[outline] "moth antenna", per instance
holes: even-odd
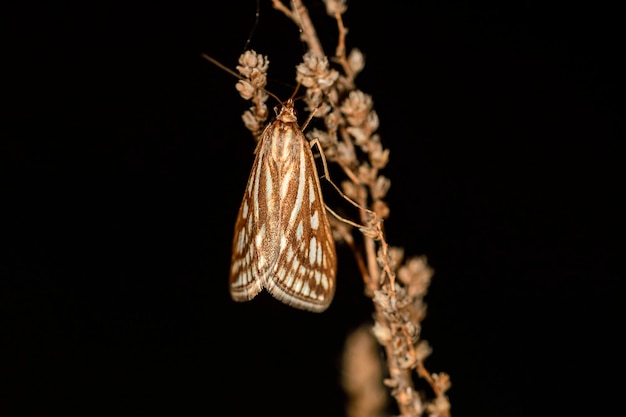
[[[251,42],[253,36],[259,23],[260,17],[260,0],[256,0],[256,4],[255,19],[254,24],[247,39],[243,49],[242,54],[247,50],[249,45]]]
[[[301,83],[299,80],[298,82],[294,90],[294,91],[291,96],[290,99],[295,101],[296,100],[295,97],[301,85]]]

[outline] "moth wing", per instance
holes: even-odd
[[[230,277],[229,282],[231,297],[236,301],[247,301],[253,299],[262,289],[276,261],[277,252],[275,248],[277,243],[278,230],[278,195],[273,190],[272,180],[277,174],[277,168],[275,164],[268,163],[267,156],[270,146],[266,131],[262,134],[248,182],[237,217],[232,248]]]
[[[274,297],[293,307],[316,312],[324,311],[330,304],[335,293],[336,258],[335,245],[331,229],[321,191],[319,179],[314,159],[309,143],[301,132],[296,130],[296,143],[302,148],[294,150],[294,162],[291,173],[288,177],[281,174],[281,178],[289,183],[281,184],[281,189],[286,190],[280,200],[280,224],[288,226],[280,229],[277,237],[280,250],[275,265],[268,278],[267,289]]]

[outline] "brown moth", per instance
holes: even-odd
[[[276,110],[277,118],[267,125],[261,135],[255,151],[256,155],[235,225],[230,276],[230,294],[235,301],[250,301],[264,288],[277,299],[293,307],[320,313],[327,309],[334,296],[337,260],[333,236],[322,195],[318,174],[310,144],[303,134],[297,122],[293,100],[289,100]]]

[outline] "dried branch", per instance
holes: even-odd
[[[380,173],[389,161],[389,150],[384,148],[377,132],[379,121],[371,96],[355,88],[355,79],[364,66],[363,54],[355,48],[346,56],[346,29],[342,17],[347,8],[345,0],[324,0],[328,14],[337,21],[339,36],[332,62],[339,64],[340,71],[331,68],[306,8],[300,0],[291,0],[289,7],[279,0],[272,0],[273,7],[284,14],[300,28],[301,37],[309,49],[297,67],[296,79],[306,90],[305,102],[310,110],[316,109],[314,116],[323,120],[324,129],[313,128],[307,135],[310,139],[318,139],[327,160],[338,165],[347,177],[340,185],[344,194],[358,205],[361,226],[358,230],[363,246],[355,244],[355,229],[338,221],[333,221],[333,230],[335,239],[346,243],[353,251],[364,281],[366,295],[372,299],[374,307],[374,323],[370,334],[384,348],[388,378],[383,381],[395,399],[402,417],[415,417],[425,415],[446,417],[450,415],[450,404],[446,395],[451,385],[448,375],[431,373],[424,367],[424,360],[432,353],[428,343],[420,339],[421,323],[426,313],[425,297],[433,272],[425,257],[412,257],[405,260],[403,250],[389,245],[384,234],[383,220],[389,217],[389,208],[384,199],[392,182]],[[240,59],[239,72],[247,81],[240,80],[237,87],[243,97],[252,101],[253,106],[242,115],[246,125],[257,137],[268,117],[265,88],[268,58],[249,50]],[[355,350],[362,342],[347,345],[346,372],[355,369],[354,361],[360,353]],[[431,396],[422,395],[415,389],[414,376],[427,382],[433,391]],[[380,412],[378,402],[373,402],[366,413],[355,403],[349,405],[350,415],[357,409],[362,411],[361,415],[374,415]],[[354,391],[359,385],[352,379],[344,387],[355,400],[362,401],[363,397]],[[374,385],[363,384],[360,389],[370,389]],[[371,356],[363,355],[363,361],[371,361]],[[373,370],[367,378],[375,378]],[[382,377],[376,373],[377,382]]]

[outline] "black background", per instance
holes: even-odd
[[[230,301],[227,284],[233,223],[252,161],[254,143],[239,117],[248,104],[237,95],[232,77],[199,57],[204,51],[233,68],[255,24],[256,2],[238,2],[32,4],[3,8],[3,158],[3,237],[7,240],[0,292],[1,416],[81,415],[268,415],[343,416],[340,358],[345,334],[370,319],[371,311],[349,251],[341,246],[337,297],[328,311],[319,315],[290,309],[264,293],[248,304]],[[622,224],[624,109],[623,18],[607,6],[544,2],[387,2],[352,2],[345,16],[349,47],[359,47],[366,55],[366,67],[356,84],[374,98],[383,144],[390,149],[388,243],[404,247],[408,255],[425,254],[436,271],[427,298],[429,311],[422,332],[435,351],[425,364],[430,371],[450,373],[452,413],[457,416],[599,415],[620,408],[621,320]],[[250,47],[270,56],[270,90],[285,98],[292,94],[294,69],[304,50],[295,26],[264,1]],[[310,12],[328,54],[333,54],[336,28],[320,2],[310,2]]]

